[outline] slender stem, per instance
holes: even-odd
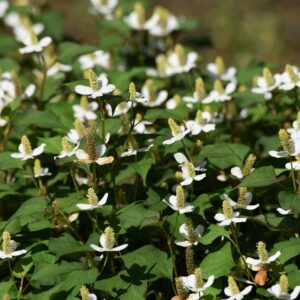
[[[192,162],[192,157],[183,140],[182,138],[181,141],[181,142],[184,148],[186,154],[190,162]]]
[[[47,68],[44,57],[43,56],[41,52],[40,54],[39,52],[38,57],[42,70],[42,80],[40,90],[39,99],[40,97],[39,101],[43,101],[44,93],[47,77]]]
[[[96,168],[96,164],[94,161],[93,166],[93,187],[95,192],[97,193],[97,186],[98,188],[97,181],[97,177]]]
[[[11,264],[11,262],[12,261],[8,260],[9,270],[10,270],[11,278],[14,279],[13,272]]]
[[[294,192],[296,193],[297,189],[295,176],[295,172],[292,162],[292,157],[290,157],[290,159],[291,173],[292,179]]]
[[[103,263],[102,267],[99,273],[99,275],[101,275],[106,265],[108,258],[109,253],[107,252],[105,255],[105,259]]]
[[[251,278],[252,282],[255,283],[255,281],[249,268],[247,263],[246,262],[244,257],[241,252],[238,241],[236,234],[236,229],[235,225],[231,223],[230,225],[231,229],[232,237],[233,235],[233,239],[234,240],[230,239],[233,244],[235,247],[239,255],[242,260],[244,265],[245,265],[248,276],[248,278]]]
[[[21,277],[20,286],[18,292],[17,299],[20,300],[22,297],[22,293],[24,281],[24,277],[23,276]]]
[[[104,104],[104,100],[102,99],[100,99],[100,112],[101,128],[101,135],[102,143],[105,144],[105,134],[106,136],[105,127],[105,115]]]
[[[100,230],[98,226],[97,220],[93,217],[89,211],[87,211],[90,219],[93,225],[93,232],[97,232],[100,233]]]
[[[72,167],[70,167],[70,171],[72,180],[77,194],[78,199],[80,197],[78,185],[76,181],[74,170],[74,168]]]

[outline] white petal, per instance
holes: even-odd
[[[245,258],[247,259],[245,260],[247,264],[248,264],[256,266],[262,263],[263,262],[259,259],[256,259],[248,257],[249,258]]]
[[[243,174],[241,168],[236,166],[236,167],[231,168],[231,169],[230,171],[233,176],[239,179],[242,179],[243,178]]]
[[[98,205],[101,205],[102,206],[106,204],[108,196],[108,193],[106,193],[98,203]]]
[[[112,163],[114,161],[114,157],[112,156],[108,156],[110,157],[106,157],[98,158],[95,162],[100,165],[103,165]]]
[[[275,254],[269,257],[268,261],[271,262],[275,261],[281,254],[280,250],[279,252],[278,250]]]
[[[246,222],[247,218],[232,218],[232,222],[237,223]]]
[[[28,251],[24,249],[24,250],[13,251],[11,254],[13,256],[18,256],[26,253]]]
[[[175,241],[175,244],[182,247],[188,247],[192,245],[187,241]]]
[[[290,295],[290,299],[293,300],[297,298],[300,292],[300,286],[299,285],[295,287],[293,291]]]
[[[214,276],[212,275],[213,276],[209,276],[208,280],[206,282],[203,287],[204,289],[205,287],[205,289],[209,287],[213,284],[214,280]]]
[[[269,155],[276,158],[280,158],[289,156],[289,153],[285,151],[269,151]]]
[[[226,219],[225,215],[221,213],[217,213],[214,217],[216,220],[220,222],[225,220]]]
[[[93,89],[90,87],[82,85],[77,85],[75,88],[75,92],[79,93],[77,94],[85,95],[89,95],[93,94]]]
[[[189,185],[193,182],[193,178],[189,177],[190,178],[187,178],[179,184],[182,186]]]
[[[93,206],[90,204],[85,204],[81,203],[76,205],[79,209],[84,210],[89,210],[93,209]]]
[[[51,37],[46,37],[42,38],[39,42],[39,45],[44,48],[45,47],[47,47],[52,41]]]
[[[193,178],[195,179],[193,180],[200,181],[206,177],[206,174],[199,174],[201,175],[197,175]]]
[[[88,153],[87,153],[83,150],[82,149],[78,149],[75,153],[76,157],[80,160],[85,160],[89,159],[89,157]]]
[[[39,155],[43,152],[46,145],[47,144],[42,143],[39,147],[35,148],[32,153],[32,156],[37,156]]]
[[[250,285],[244,289],[239,293],[242,295],[246,295],[250,293],[253,287],[254,286]]]
[[[186,162],[188,161],[186,157],[183,153],[177,152],[179,153],[175,153],[174,156],[175,160],[179,163],[181,164]]]
[[[291,209],[285,210],[281,208],[277,208],[276,210],[278,210],[276,211],[282,215],[287,215],[291,213]]]
[[[104,252],[107,250],[104,248],[100,247],[93,244],[89,245],[91,246],[91,248],[98,252]]]
[[[129,244],[125,244],[118,246],[113,248],[113,249],[110,250],[112,251],[121,251],[129,246],[127,245]]]
[[[278,298],[278,296],[279,298],[282,292],[281,289],[280,284],[276,284],[272,286],[268,289],[266,290],[269,292],[274,295],[274,296]]]

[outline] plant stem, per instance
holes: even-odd
[[[79,190],[78,188],[78,184],[77,184],[74,172],[74,168],[72,167],[70,167],[70,171],[72,180],[77,194],[77,197],[80,198]]]

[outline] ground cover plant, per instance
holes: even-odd
[[[47,1],[0,1],[0,227],[1,237],[0,260],[0,299],[225,299],[298,299],[300,291],[300,273],[297,260],[300,252],[299,228],[300,192],[300,73],[297,67],[286,62],[276,65],[253,61],[243,68],[228,67],[220,56],[207,65],[202,63],[201,54],[179,42],[182,33],[196,27],[195,22],[174,14],[164,7],[153,7],[145,1],[91,0],[87,7],[97,20],[99,46],[83,44],[67,36],[63,30],[63,16],[49,9]]]

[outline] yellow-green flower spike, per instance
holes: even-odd
[[[287,295],[288,291],[288,285],[289,285],[287,276],[284,274],[280,276],[279,282],[282,293],[286,293]]]
[[[146,79],[145,85],[148,90],[149,100],[151,102],[155,101],[156,99],[156,87],[154,81],[150,79],[148,79],[147,81]]]
[[[88,191],[87,196],[86,194],[89,203],[93,206],[96,206],[98,203],[98,198],[93,188],[89,188]]]
[[[294,71],[291,65],[287,64],[285,68],[285,71],[288,75],[293,83],[297,83],[298,81],[298,77]]]
[[[83,286],[80,288],[80,292],[81,300],[89,300],[89,290],[85,287],[87,286]]]
[[[243,206],[246,206],[248,204],[247,201],[247,187],[239,187],[239,194],[237,203]]]
[[[222,206],[223,212],[227,219],[231,219],[233,216],[233,210],[228,200],[224,200],[222,204]]]
[[[182,97],[180,95],[176,94],[173,96],[173,99],[177,105],[182,101]]]
[[[170,14],[168,10],[160,6],[156,6],[158,7],[155,7],[154,12],[158,14],[160,18],[159,21],[159,23],[160,27],[165,28],[166,28],[167,24]]]
[[[30,40],[32,42],[30,43],[34,45],[38,44],[38,40],[36,35],[32,27],[28,28]]]
[[[41,162],[39,159],[35,159],[34,162],[34,166],[33,171],[34,169],[34,174],[35,176],[39,176],[39,173],[40,175],[42,171]]]
[[[181,134],[182,131],[181,130],[180,126],[177,125],[175,121],[171,118],[168,119],[168,124],[173,136],[177,136],[177,135]]]
[[[219,76],[225,73],[225,64],[223,58],[219,56],[217,56],[215,60],[216,70],[217,68],[217,73]]]
[[[129,149],[130,149],[134,150],[139,148],[138,144],[136,140],[132,134],[131,133],[128,137],[128,140],[127,141]]]
[[[61,142],[62,148],[65,153],[66,151],[66,153],[71,151],[72,150],[72,146],[66,137],[62,137]]]
[[[186,295],[186,293],[184,287],[183,281],[181,277],[177,277],[176,279],[175,277],[175,283],[177,294],[180,298],[181,299],[185,299]]]
[[[300,130],[300,110],[297,114],[297,121],[296,119],[298,130]]]
[[[99,90],[100,86],[99,88],[99,83],[97,77],[97,76],[93,70],[90,69],[85,72],[86,79],[87,78],[89,80],[89,84],[91,88],[92,88],[94,92],[95,91]]]
[[[16,72],[17,71],[11,71],[10,73],[12,82],[13,82],[15,89],[16,97],[21,97],[22,93],[22,89],[20,81]]]
[[[178,185],[176,188],[176,207],[179,209],[184,208],[185,204],[185,196],[184,191],[182,187],[183,186]]]
[[[195,169],[193,163],[192,163],[188,161],[186,161],[185,164],[186,169],[188,176],[194,178],[196,174]]]
[[[194,244],[196,241],[196,236],[195,231],[192,220],[190,219],[188,219],[186,224],[187,232],[187,239],[190,244]]]
[[[85,127],[82,122],[78,119],[77,119],[74,121],[74,125],[75,129],[80,137],[81,139],[85,134]]]
[[[217,79],[216,81],[215,79],[214,86],[214,90],[218,92],[219,94],[223,94],[224,92],[224,88],[221,81]]]
[[[96,146],[95,135],[94,130],[90,127],[89,127],[85,129],[85,137],[87,148],[87,152],[91,161],[92,159],[93,161],[97,159],[97,153]]]
[[[26,135],[24,135],[21,140],[21,143],[23,147],[25,154],[32,154],[32,149],[31,144],[29,140]]]
[[[257,244],[257,253],[260,260],[264,262],[267,261],[268,261],[269,255],[268,257],[268,253],[266,249],[266,244],[264,242],[260,241]]]
[[[156,61],[156,62],[158,73],[161,76],[165,76],[166,74],[166,70],[168,66],[168,62],[166,56],[162,54],[161,54],[157,56]]]
[[[278,133],[279,139],[282,146],[283,150],[289,153],[293,153],[293,150],[290,141],[290,134],[284,129],[280,129]]]
[[[129,99],[131,100],[135,100],[136,98],[136,88],[134,83],[132,81],[129,85],[129,95],[130,93]]]
[[[236,282],[232,276],[229,276],[228,279],[228,285],[230,290],[233,295],[239,294],[240,292],[239,288],[238,287]]]
[[[188,275],[189,275],[193,274],[196,267],[194,257],[194,252],[192,246],[186,248],[185,253],[186,267]]]
[[[200,126],[204,125],[204,120],[202,115],[202,111],[201,110],[197,110],[196,117],[196,122],[200,125],[202,125]]]
[[[195,275],[195,285],[196,289],[198,289],[202,288],[204,283],[203,281],[203,277],[201,268],[196,268],[194,273]]]
[[[263,76],[266,82],[268,87],[272,86],[274,83],[273,75],[272,74],[269,68],[265,67],[263,70]]]
[[[177,55],[179,62],[180,65],[183,66],[186,64],[186,57],[184,49],[182,45],[178,44],[176,45],[175,46],[174,50]]]
[[[143,5],[139,2],[136,2],[134,6],[134,10],[137,16],[139,25],[141,25],[141,26],[145,23],[146,19],[145,10]]]
[[[106,239],[105,242],[105,247],[108,249],[112,249],[115,243],[115,234],[113,228],[109,226],[110,227],[106,227],[104,231]]]
[[[10,234],[8,231],[4,231],[2,235],[3,242],[2,243],[2,249],[5,254],[11,254],[12,252],[12,246]]]
[[[252,154],[249,154],[247,158],[246,159],[245,164],[244,164],[242,172],[244,177],[250,174],[251,171],[256,160],[256,156]]]
[[[82,96],[80,99],[80,107],[85,110],[87,111],[89,108],[89,102],[87,97],[86,96]]]
[[[197,97],[199,100],[203,100],[205,98],[206,94],[204,82],[202,78],[203,77],[198,77],[195,82],[195,90]]]

